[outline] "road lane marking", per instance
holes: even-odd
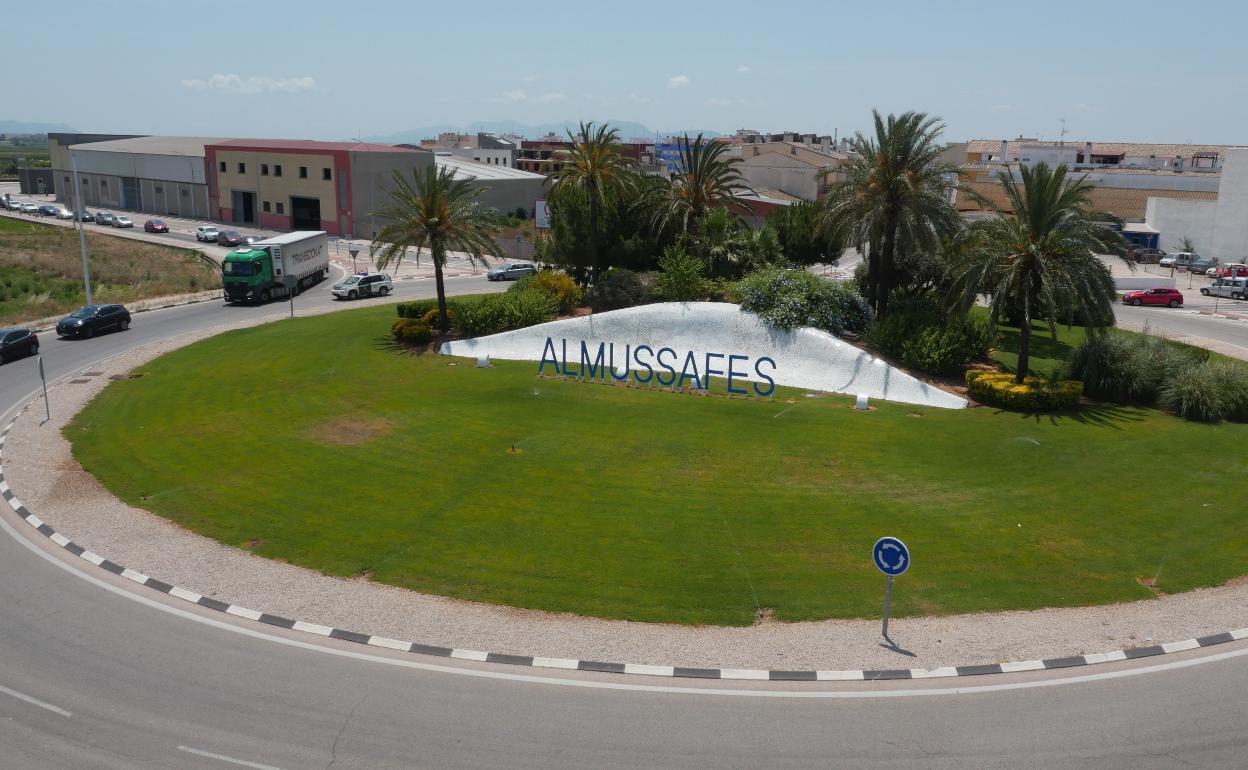
[[[22,701],[39,707],[65,717],[73,717],[72,713],[46,702],[3,686],[0,686],[0,692]]]
[[[281,768],[274,766],[249,761],[211,752],[204,751],[187,746],[180,745],[176,748],[182,752],[239,766],[253,768],[256,770],[281,770]]]

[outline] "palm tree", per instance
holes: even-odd
[[[873,111],[875,134],[869,139],[858,133],[851,141],[852,155],[833,172],[843,177],[832,185],[824,204],[824,223],[830,234],[867,255],[869,299],[878,318],[886,315],[889,296],[894,281],[899,250],[937,251],[942,241],[958,231],[961,222],[948,197],[948,175],[956,173],[956,168],[939,160],[945,148],[938,140],[943,128],[937,118],[914,112],[882,118],[878,111]]]
[[[1020,384],[1029,371],[1029,350],[1032,319],[1046,317],[1052,332],[1056,331],[1056,319],[1080,309],[1088,319],[1111,318],[1116,288],[1109,269],[1096,254],[1118,252],[1119,235],[1094,221],[1086,203],[1093,186],[1083,177],[1070,181],[1066,165],[1050,168],[1046,163],[1021,170],[1021,187],[1011,172],[999,178],[1006,205],[993,207],[999,216],[975,223],[965,235],[965,246],[955,271],[955,296],[966,309],[981,295],[988,295],[993,321],[1005,314],[1017,317],[1020,327],[1018,365],[1015,380]]]
[[[410,181],[397,171],[393,175],[395,189],[388,191],[392,203],[373,215],[387,222],[370,247],[370,257],[379,254],[376,263],[382,271],[393,261],[396,269],[409,248],[415,248],[418,264],[422,249],[428,248],[434,264],[440,325],[440,332],[445,336],[449,331],[449,319],[447,311],[443,270],[448,249],[465,253],[471,263],[485,263],[485,254],[498,250],[492,236],[497,230],[496,218],[491,210],[482,207],[475,201],[485,188],[471,185],[469,180],[456,178],[453,170],[431,163],[423,168],[413,169]]]
[[[633,186],[634,178],[631,172],[632,159],[621,154],[618,129],[610,128],[607,123],[599,124],[582,122],[576,135],[569,130],[570,148],[555,154],[551,161],[559,166],[554,178],[552,196],[557,206],[560,199],[572,195],[583,195],[588,199],[590,222],[590,286],[596,284],[599,268],[599,223],[604,198],[608,193],[626,190]]]
[[[678,141],[679,158],[677,171],[660,190],[662,199],[656,210],[653,223],[657,230],[662,230],[674,221],[680,222],[680,232],[688,232],[708,210],[718,207],[726,207],[737,201],[740,189],[748,189],[745,181],[736,168],[741,159],[727,157],[728,145],[720,142],[706,142],[701,134],[691,141],[687,134]]]

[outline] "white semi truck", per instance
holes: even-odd
[[[255,242],[248,247],[229,252],[222,265],[224,294],[226,301],[263,303],[288,296],[291,291],[297,294],[323,280],[328,272],[328,237],[325,231],[298,231]]]

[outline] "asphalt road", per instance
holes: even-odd
[[[536,670],[405,655],[302,635],[185,606],[70,557],[37,538],[5,508],[0,514],[0,755],[0,770],[55,768],[443,768],[824,767],[911,768],[1022,767],[1244,767],[1248,750],[1248,642],[1146,660],[1109,664],[1066,675],[1059,671],[922,682],[788,684],[703,682]],[[58,378],[133,346],[244,316],[284,315],[288,306],[229,307],[213,302],[137,315],[132,330],[81,342],[42,340],[50,378]],[[0,410],[17,405],[39,385],[34,360],[0,366]],[[456,293],[500,287],[474,277],[448,281]],[[324,285],[296,300],[296,308],[331,303]],[[400,282],[399,296],[428,296],[432,281]]]

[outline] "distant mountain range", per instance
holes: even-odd
[[[364,141],[390,144],[417,143],[422,139],[436,138],[442,132],[454,132],[472,134],[483,132],[499,134],[517,134],[529,139],[539,139],[551,132],[564,138],[568,130],[576,131],[580,124],[576,121],[532,125],[514,121],[482,121],[460,126],[447,124],[431,125],[384,135],[363,136]],[[661,136],[677,135],[688,133],[692,136],[702,132],[707,138],[723,136],[720,132],[709,130],[699,130],[653,131],[643,124],[635,122],[610,120],[608,124],[617,129],[623,141]]]
[[[77,129],[62,123],[29,122],[6,120],[0,120],[0,133],[9,134],[42,134],[52,132],[61,132],[74,133]]]

